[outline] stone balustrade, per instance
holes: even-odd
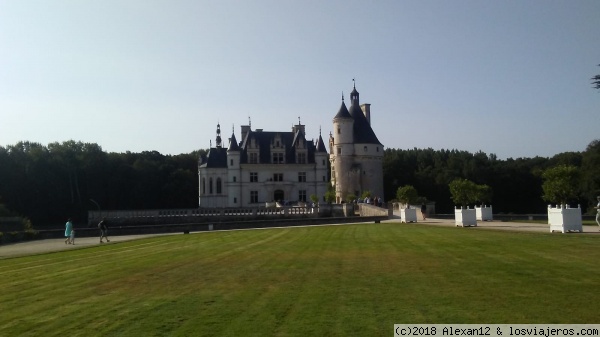
[[[184,223],[210,221],[216,221],[220,219],[237,219],[271,218],[284,217],[288,218],[293,217],[319,217],[342,216],[354,216],[345,209],[345,204],[320,205],[303,207],[296,206],[271,208],[263,207],[216,208],[172,209],[142,210],[124,210],[88,211],[88,225],[92,226],[103,219],[106,219],[111,222],[123,223],[127,222],[148,223]],[[378,211],[376,215],[382,215]]]

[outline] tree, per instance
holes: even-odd
[[[547,169],[542,175],[544,181],[542,187],[544,193],[543,195],[543,199],[549,202],[556,202],[564,205],[576,198],[578,196],[580,183],[580,172],[576,166],[560,165],[555,167]]]
[[[478,185],[471,181],[466,179],[454,179],[449,185],[450,192],[452,196],[451,198],[455,204],[460,205],[464,208],[464,207],[477,201],[478,193]]]
[[[582,196],[585,197],[588,202],[588,209],[593,209],[592,207],[596,205],[596,198],[600,193],[600,176],[598,173],[598,168],[600,168],[600,139],[596,139],[589,144],[582,156],[581,174],[582,176]]]
[[[591,78],[591,79],[595,89],[600,89],[600,75],[597,75]]]
[[[491,202],[492,196],[492,191],[490,187],[490,186],[483,184],[481,185],[476,185],[476,192],[475,201],[478,202],[482,203],[482,204]]]
[[[396,196],[397,200],[401,202],[402,204],[409,205],[416,202],[419,197],[418,194],[417,190],[411,185],[407,185],[405,186],[400,187],[397,189]]]
[[[334,202],[336,198],[336,194],[333,186],[332,185],[328,185],[328,189],[324,197],[325,202],[329,204]]]

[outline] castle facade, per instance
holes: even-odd
[[[307,141],[305,134],[305,126],[299,123],[289,131],[271,132],[260,129],[252,130],[250,125],[241,126],[241,137],[242,141],[238,143],[234,133],[230,136],[228,148],[222,147],[220,125],[217,125],[216,147],[210,149],[206,156],[200,159],[198,172],[199,176],[199,207],[221,207],[260,206],[273,202],[284,204],[290,202],[308,202],[314,193],[321,201],[327,190],[328,183],[328,155],[321,135],[316,141]]]
[[[350,95],[351,103],[350,110],[346,107],[343,96],[341,106],[333,121],[333,131],[330,135],[329,143],[330,153],[328,154],[320,133],[316,141],[306,139],[305,128],[300,122],[292,127],[292,131],[264,131],[260,129],[252,130],[250,124],[241,126],[241,142],[237,141],[234,130],[229,140],[227,149],[222,144],[220,125],[217,125],[216,146],[210,148],[206,156],[200,157],[198,166],[199,184],[199,207],[257,207],[273,202],[285,203],[310,202],[310,195],[316,195],[322,202],[330,184],[334,187],[337,203],[344,202],[349,195],[361,196],[364,192],[369,191],[372,197],[383,197],[383,176],[382,163],[384,147],[379,141],[370,125],[370,104],[360,105],[359,95],[355,87]]]

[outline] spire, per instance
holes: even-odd
[[[232,135],[231,138],[229,138],[230,143],[229,144],[228,152],[235,151],[241,151],[241,149],[238,144],[234,133],[232,131]]]
[[[220,124],[217,124],[217,129],[216,134],[217,132],[216,141],[216,147],[219,148],[221,147],[221,138],[220,134],[221,134],[220,128]]]
[[[319,127],[319,137],[317,142],[316,151],[319,152],[327,152],[325,146],[324,142],[321,135],[321,127]]]
[[[353,89],[350,95],[351,101],[351,105],[357,104],[358,106],[359,102],[359,94],[357,90],[356,89],[355,84],[355,80],[353,77]]]

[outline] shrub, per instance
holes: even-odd
[[[35,230],[27,230],[23,232],[23,240],[27,241],[30,240],[34,240],[38,238],[39,232]]]
[[[412,186],[410,185],[405,185],[407,186],[399,187],[396,193],[396,198],[402,203],[406,205],[408,205],[417,202],[418,198],[419,198],[417,190]]]
[[[544,193],[542,197],[546,201],[559,203],[563,205],[576,198],[579,192],[580,174],[579,170],[576,167],[568,165],[560,165],[543,171],[542,177],[544,181],[542,187]]]
[[[6,238],[7,242],[18,242],[19,240],[19,235],[20,233],[16,231],[11,232],[7,233]]]
[[[466,179],[456,179],[449,184],[449,188],[451,193],[453,202],[464,207],[477,201],[478,193],[478,189],[477,185],[473,182]]]

